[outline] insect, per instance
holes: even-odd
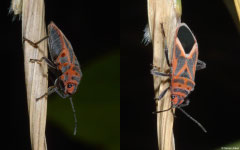
[[[171,62],[169,61],[168,50],[166,45],[166,41],[164,42],[165,48],[165,54],[167,63],[170,68],[170,73],[165,73],[159,72],[159,67],[153,66],[151,73],[155,76],[167,76],[171,78],[170,86],[164,90],[156,100],[161,100],[168,90],[172,91],[171,92],[171,101],[172,105],[169,109],[155,112],[155,113],[159,113],[170,110],[174,108],[178,108],[180,110],[192,120],[200,126],[204,132],[207,132],[205,128],[196,120],[193,118],[182,109],[182,107],[189,105],[190,100],[186,98],[190,93],[190,92],[194,90],[195,84],[194,79],[195,81],[195,76],[196,70],[198,70],[206,68],[206,64],[202,61],[198,59],[198,45],[195,37],[188,26],[184,23],[181,23],[176,30],[174,41],[173,52]],[[163,23],[162,26],[163,35],[165,38],[165,34],[163,28]]]
[[[35,63],[33,62],[37,62],[41,63],[44,59],[48,65],[50,71],[56,76],[56,81],[55,79],[54,85],[49,87],[48,92],[36,99],[38,100],[42,98],[55,92],[61,97],[65,99],[69,97],[72,107],[74,113],[75,123],[75,127],[74,134],[76,134],[77,121],[74,107],[71,96],[75,93],[82,77],[82,74],[79,63],[75,55],[72,47],[70,42],[67,39],[60,29],[52,22],[48,25],[48,35],[37,42],[35,42],[35,43],[24,37],[23,38],[24,41],[26,41],[31,45],[36,48],[38,48],[38,44],[42,42],[43,40],[48,39],[49,53],[50,51],[51,60],[45,57],[43,57],[40,59],[30,59],[30,62]]]

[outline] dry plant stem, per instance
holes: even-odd
[[[237,12],[239,20],[240,22],[240,0],[234,0],[235,5]]]
[[[33,150],[46,150],[47,148],[45,136],[46,117],[47,111],[47,102],[46,97],[42,98],[43,99],[37,101],[36,98],[40,97],[47,92],[48,83],[47,72],[47,65],[44,61],[41,64],[37,63],[31,63],[29,59],[39,59],[43,56],[47,57],[47,42],[46,40],[38,44],[39,48],[35,48],[28,43],[24,41],[24,57],[25,75],[25,79],[27,91],[27,96],[29,116],[30,125],[30,129],[31,145]],[[42,38],[46,36],[45,17],[45,11],[44,0],[23,0],[22,17],[22,35],[31,41],[36,42]]]
[[[177,19],[174,7],[174,0],[148,0],[148,16],[149,22],[150,34],[152,38],[153,48],[153,65],[160,67],[160,72],[166,72],[170,70],[167,64],[164,52],[164,45],[163,32],[161,26],[162,23],[166,37],[167,47],[169,50],[169,56],[171,61],[172,52],[171,50],[173,46],[173,41],[177,24],[181,20],[177,20]],[[157,114],[157,130],[158,142],[159,150],[174,150],[175,146],[173,132],[173,125],[174,117],[171,110],[165,112]],[[154,77],[154,83],[155,97],[157,98],[163,90],[170,86],[168,77]],[[157,111],[165,110],[171,107],[170,90],[169,90],[164,97],[160,100],[156,102],[157,107]]]

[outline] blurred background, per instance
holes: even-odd
[[[74,123],[74,119],[72,110],[69,99],[62,99],[56,94],[49,96],[48,102],[46,134],[48,149],[52,150],[57,149],[106,150],[120,150],[120,58],[119,35],[119,6],[116,2],[106,1],[83,1],[77,2],[73,0],[63,1],[51,0],[53,1],[45,1],[46,11],[46,23],[49,24],[52,20],[59,27],[71,43],[81,66],[83,76],[77,92],[73,97],[78,121],[78,126],[77,135],[73,137]],[[9,0],[5,0],[0,4],[1,26],[1,45],[2,43],[1,57],[2,69],[1,74],[2,84],[1,110],[2,118],[1,123],[3,140],[1,144],[4,149],[15,150],[31,150],[29,125],[25,85],[23,57],[23,53],[21,41],[21,22],[17,17],[15,21],[12,21],[12,15],[7,14],[11,3]]]
[[[240,39],[237,25],[234,19],[236,17],[236,11],[234,7],[229,11],[231,1],[198,1],[182,0],[182,21],[188,25],[197,38],[199,46],[199,59],[207,62],[207,68],[196,73],[196,85],[195,89],[189,96],[191,103],[184,109],[206,127],[208,133],[206,134],[194,123],[182,113],[177,110],[174,125],[175,146],[177,150],[205,150],[222,149],[222,147],[234,148],[233,146],[240,148],[239,116],[240,112],[239,85],[240,84],[238,71],[240,64]],[[120,17],[121,25],[120,31],[121,51],[121,147],[125,150],[157,150],[156,116],[151,114],[155,109],[153,83],[153,79],[150,72],[152,61],[152,45],[145,46],[141,43],[143,36],[143,30],[148,22],[147,13],[147,0],[134,0],[121,3],[121,13]],[[234,12],[233,17],[230,12]]]

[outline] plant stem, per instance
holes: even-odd
[[[159,67],[161,72],[168,72],[170,68],[168,67],[164,52],[164,41],[166,40],[167,47],[169,51],[169,59],[171,63],[171,60],[173,43],[175,32],[177,25],[180,21],[181,12],[177,12],[176,7],[175,1],[171,0],[148,0],[148,17],[150,33],[153,45],[153,65]],[[157,130],[158,142],[159,150],[175,150],[175,145],[173,133],[173,125],[174,117],[171,110],[165,112],[157,114]],[[155,98],[159,97],[160,93],[170,86],[169,77],[154,77],[154,82]],[[165,110],[170,108],[171,106],[170,91],[168,91],[164,97],[156,102],[156,107],[157,111]],[[165,40],[163,34],[163,33],[165,33]],[[162,32],[162,25],[164,30]]]
[[[45,40],[38,44],[39,48],[35,48],[28,43],[24,41],[24,56],[25,76],[25,80],[27,91],[27,96],[29,116],[30,128],[31,145],[33,150],[46,150],[47,146],[45,136],[46,119],[47,109],[47,96],[37,101],[36,98],[40,97],[47,92],[48,83],[47,70],[47,65],[44,61],[41,64],[37,63],[31,63],[29,59],[39,59],[43,56],[47,57],[47,41]],[[44,0],[23,0],[22,7],[22,36],[34,42],[36,42],[42,38],[46,36],[45,17],[45,11]]]

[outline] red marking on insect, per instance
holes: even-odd
[[[29,61],[34,62],[42,62],[42,60],[46,61],[49,67],[49,70],[53,72],[57,79],[55,80],[54,85],[49,87],[47,93],[40,97],[37,100],[42,98],[55,92],[60,96],[60,97],[65,98],[69,97],[71,102],[72,106],[74,112],[75,122],[76,123],[75,109],[74,108],[71,97],[76,91],[82,77],[82,74],[79,63],[75,55],[72,47],[71,44],[59,28],[52,22],[48,25],[48,36],[47,36],[35,43],[23,37],[24,41],[26,41],[34,47],[37,48],[39,43],[48,38],[49,52],[50,52],[51,60],[45,57],[43,57],[40,59],[32,59]],[[75,128],[74,134],[76,134],[76,125]]]
[[[171,62],[169,61],[168,52],[168,51],[165,40],[165,52],[167,63],[170,68],[170,73],[164,73],[158,72],[159,68],[155,67],[151,70],[151,73],[156,76],[169,76],[171,80],[170,86],[161,93],[158,99],[160,100],[166,93],[170,88],[171,94],[171,101],[172,105],[169,109],[161,111],[156,112],[154,113],[158,113],[170,110],[174,108],[178,108],[179,109],[185,114],[202,128],[204,132],[207,132],[203,126],[183,110],[181,107],[187,106],[189,104],[189,100],[185,98],[190,94],[190,92],[194,90],[195,84],[195,82],[194,82],[196,70],[204,69],[207,65],[202,61],[198,60],[198,45],[195,37],[188,26],[186,24],[182,23],[177,27],[174,40],[173,54],[172,57]],[[161,24],[163,33],[163,36],[165,36],[163,26],[163,24]]]

